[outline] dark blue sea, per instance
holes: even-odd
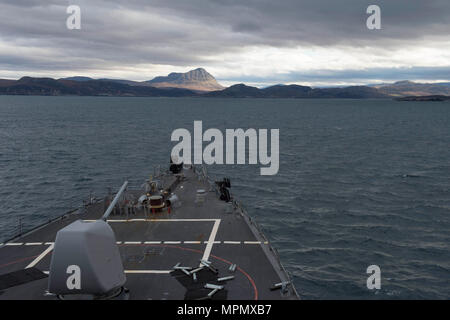
[[[256,128],[280,128],[280,170],[276,176],[260,176],[259,165],[228,165],[209,167],[209,173],[219,178],[226,176],[230,178],[234,195],[243,202],[251,216],[255,218],[280,254],[283,263],[291,274],[301,298],[309,299],[450,299],[450,102],[397,102],[389,100],[298,100],[167,98],[149,98],[0,96],[0,241],[10,238],[17,230],[18,222],[21,218],[27,230],[80,205],[90,192],[99,197],[105,196],[108,186],[116,190],[126,178],[140,183],[151,174],[154,165],[167,165],[173,144],[169,137],[175,128],[185,128],[193,132],[193,120],[202,120],[204,130],[208,128]],[[366,268],[373,263],[381,267],[381,290],[369,291],[366,286]]]

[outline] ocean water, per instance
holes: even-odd
[[[259,165],[227,165],[210,167],[209,172],[219,178],[226,176],[230,178],[234,195],[243,202],[251,216],[255,218],[280,254],[283,263],[292,276],[301,298],[309,299],[450,299],[450,102],[398,102],[387,100],[290,100],[167,98],[53,97],[25,97],[0,96],[0,241],[11,237],[17,230],[18,220],[22,219],[25,229],[33,227],[80,205],[90,192],[101,198],[109,187],[117,189],[126,178],[139,183],[150,174],[154,165],[167,164],[172,146],[170,135],[175,128],[185,128],[193,132],[193,120],[203,120],[203,128],[280,128],[280,170],[276,176],[260,176]],[[371,291],[366,288],[366,268],[373,263],[381,267],[381,290]]]

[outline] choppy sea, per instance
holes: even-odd
[[[246,207],[250,215],[255,218],[280,254],[283,263],[292,276],[299,294],[306,299],[450,299],[450,102],[399,102],[388,100],[333,100],[162,98],[61,97],[0,96],[0,241],[10,238],[17,231],[18,221],[22,220],[24,229],[31,228],[80,205],[90,192],[99,197],[104,196],[108,187],[118,188],[125,179],[142,182],[152,171],[154,165],[166,165],[173,145],[169,138],[174,129],[185,128],[193,132],[193,120],[203,120],[203,129],[214,128],[220,129],[251,128],[280,129],[280,170],[276,176],[260,176],[259,165],[217,165],[209,167],[209,173],[219,178],[226,176],[231,179],[233,193]],[[374,264],[381,268],[381,289],[373,291],[366,288],[366,267]]]

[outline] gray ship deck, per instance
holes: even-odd
[[[197,299],[206,297],[211,290],[202,288],[205,282],[213,283],[219,277],[234,275],[234,279],[221,283],[225,287],[214,295],[212,299],[299,299],[292,285],[288,285],[285,290],[269,290],[275,284],[289,280],[274,251],[252,220],[237,206],[233,211],[227,210],[227,203],[220,201],[210,183],[189,169],[182,172],[185,177],[172,191],[179,197],[181,205],[172,209],[170,213],[166,212],[145,214],[143,210],[129,216],[119,215],[111,215],[108,221],[115,233],[127,279],[125,287],[129,289],[129,299]],[[0,277],[11,272],[33,267],[48,273],[56,232],[77,219],[90,220],[100,219],[104,210],[104,202],[99,202],[88,206],[86,212],[68,214],[27,234],[0,245]],[[44,278],[2,289],[0,280],[0,299],[57,299],[54,295],[46,294],[48,278]],[[206,268],[199,273],[197,282],[179,270],[174,271],[172,267],[179,262],[182,266],[198,267],[201,259],[209,260],[219,271],[218,276]],[[201,206],[195,202],[196,189],[212,190],[207,193],[206,200]],[[173,175],[165,175],[162,180],[165,188],[176,179]],[[238,265],[234,274],[228,270],[231,264]],[[134,191],[137,197],[143,191]]]

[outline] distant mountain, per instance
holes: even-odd
[[[165,87],[178,88],[183,88],[191,90],[208,92],[209,91],[221,90],[225,88],[220,85],[212,75],[202,68],[199,68],[185,73],[171,73],[167,76],[160,76],[146,82],[151,85],[155,87],[161,88]]]
[[[312,98],[336,98],[359,99],[368,99],[387,98],[390,96],[382,92],[381,92],[375,88],[373,88],[366,86],[348,86],[350,87],[336,88],[318,88],[313,90],[310,96]]]
[[[303,98],[309,95],[313,90],[312,88],[307,86],[293,85],[274,85],[261,90],[266,98],[278,98],[282,96],[288,98]]]
[[[244,85],[246,84],[236,84],[222,90],[215,91],[203,94],[203,96],[210,97],[219,97],[240,98],[254,98],[263,97],[262,90],[255,87]]]
[[[440,95],[450,95],[450,83],[418,83],[405,80],[407,81],[399,81],[392,84],[386,84],[375,86],[379,91],[385,94],[398,97],[405,96],[417,96]]]
[[[279,84],[259,89],[260,88],[239,84],[233,85],[227,88],[222,87],[206,70],[200,68],[184,73],[172,73],[164,77],[157,77],[152,80],[139,82],[123,79],[94,79],[83,76],[77,76],[59,79],[24,77],[18,80],[0,79],[0,94],[21,95],[75,95],[98,96],[122,96],[177,97],[212,97],[235,98],[344,98],[353,99],[384,98],[418,96],[450,96],[450,83],[417,83],[410,81],[401,81],[390,84],[385,84],[361,86],[314,88],[308,86]]]
[[[314,89],[308,86],[290,85],[278,85],[260,89],[242,84],[237,84],[223,90],[211,92],[204,94],[204,96],[211,97],[254,98],[346,98],[353,99],[376,98],[387,98],[388,96],[378,91],[377,89],[364,86],[357,86],[341,88],[320,88]]]
[[[126,84],[132,86],[143,86],[161,88],[176,88],[192,90],[200,93],[225,89],[220,85],[212,75],[202,68],[199,68],[185,73],[171,73],[167,76],[158,76],[151,80],[143,82],[120,79],[95,79],[98,80]],[[68,80],[80,82],[95,80],[91,78],[83,76],[75,76],[73,77],[63,78],[59,80]]]
[[[194,96],[197,94],[190,90],[174,88],[161,89],[149,86],[132,86],[114,81],[96,80],[88,80],[78,81],[61,79],[57,80],[50,78],[40,78],[24,77],[16,81],[6,80],[0,80],[0,94],[19,95],[68,95],[91,96],[138,96],[161,97],[179,97]]]
[[[58,79],[59,80],[68,80],[80,82],[95,80],[110,82],[112,82],[126,84],[133,86],[151,86],[146,82],[141,82],[129,80],[121,79],[112,79],[106,78],[94,79],[89,77],[81,76],[73,76],[75,77],[70,77]]]
[[[80,81],[80,82],[93,80],[95,80],[89,77],[81,76],[74,76],[72,77],[62,78],[58,80],[65,80]]]
[[[125,84],[132,86],[150,86],[149,84],[145,82],[141,82],[129,80],[119,79],[114,79],[102,78],[97,80],[101,81],[112,82],[118,83]]]
[[[385,94],[381,93],[375,88],[360,86],[341,88],[320,88],[314,89],[308,86],[292,85],[277,85],[261,89],[243,84],[239,84],[231,86],[222,90],[211,91],[206,93],[187,89],[168,87],[163,87],[159,88],[143,83],[125,80],[102,79],[94,80],[85,79],[85,77],[71,77],[76,80],[61,79],[24,77],[18,80],[0,80],[0,94],[19,95],[68,95],[91,96],[138,96],[161,97],[217,97],[240,98],[353,98],[357,99],[372,98],[387,98]]]

